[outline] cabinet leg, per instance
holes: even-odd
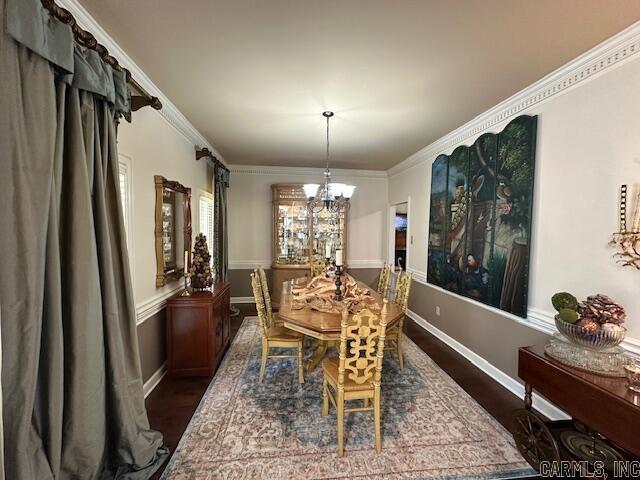
[[[525,394],[524,401],[525,407],[528,411],[532,409],[532,388],[530,384],[526,383],[525,386]]]

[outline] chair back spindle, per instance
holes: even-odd
[[[384,264],[380,271],[377,289],[377,293],[383,297],[383,298],[387,296],[388,286],[389,288],[390,274],[390,267],[388,264]]]
[[[269,291],[266,273],[262,266],[260,265],[257,270],[259,275],[259,279],[263,296],[265,307],[265,311],[269,326],[273,326],[273,313],[270,294]]]
[[[262,333],[264,337],[267,337],[269,328],[271,327],[267,314],[260,279],[257,270],[255,270],[251,275],[251,281],[254,298],[256,304],[256,308]]]
[[[310,271],[311,279],[322,274],[325,268],[325,260],[319,256],[313,256],[311,260],[310,267]]]
[[[392,303],[401,308],[403,312],[406,312],[408,305],[408,301],[412,280],[412,273],[408,272],[401,271],[399,272],[393,297]]]
[[[338,378],[338,385],[344,385],[346,375],[348,379],[358,384],[362,384],[368,381],[378,382],[379,385],[384,349],[384,342],[387,322],[388,300],[385,299],[380,318],[369,310],[365,309],[354,315],[350,322],[348,313],[345,309],[342,314]]]

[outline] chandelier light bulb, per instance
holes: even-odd
[[[347,199],[350,199],[352,196],[356,187],[352,185],[344,185],[342,192],[342,196]]]
[[[320,186],[319,184],[305,184],[303,187],[305,194],[308,199],[313,199],[317,194],[318,190]]]
[[[346,185],[341,183],[330,183],[329,186],[329,195],[335,199],[337,200],[341,195],[342,197],[343,190]]]

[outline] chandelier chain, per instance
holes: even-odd
[[[327,139],[326,144],[326,165],[327,171],[329,168],[329,164],[330,146],[329,125],[329,121],[330,117],[328,115],[326,118],[326,135]]]

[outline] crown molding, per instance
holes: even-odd
[[[636,22],[624,30],[603,42],[534,83],[479,115],[475,118],[423,148],[396,165],[387,170],[388,176],[392,177],[412,168],[433,160],[439,154],[444,153],[467,140],[476,136],[493,127],[506,122],[516,116],[527,113],[534,107],[589,81],[606,71],[619,66],[635,58],[640,50],[640,22]]]
[[[219,151],[208,142],[205,138],[133,60],[101,26],[77,0],[58,0],[59,5],[69,10],[73,15],[80,26],[94,35],[96,39],[108,49],[111,55],[115,57],[121,65],[129,70],[136,81],[150,94],[158,97],[162,103],[163,108],[157,112],[174,128],[197,148],[207,147],[221,162],[225,163],[223,158]]]
[[[274,166],[246,165],[229,165],[230,173],[237,175],[276,175],[299,176],[322,175],[325,168],[311,167],[296,167]],[[351,169],[331,169],[332,177],[368,178],[371,179],[387,179],[387,171]]]

